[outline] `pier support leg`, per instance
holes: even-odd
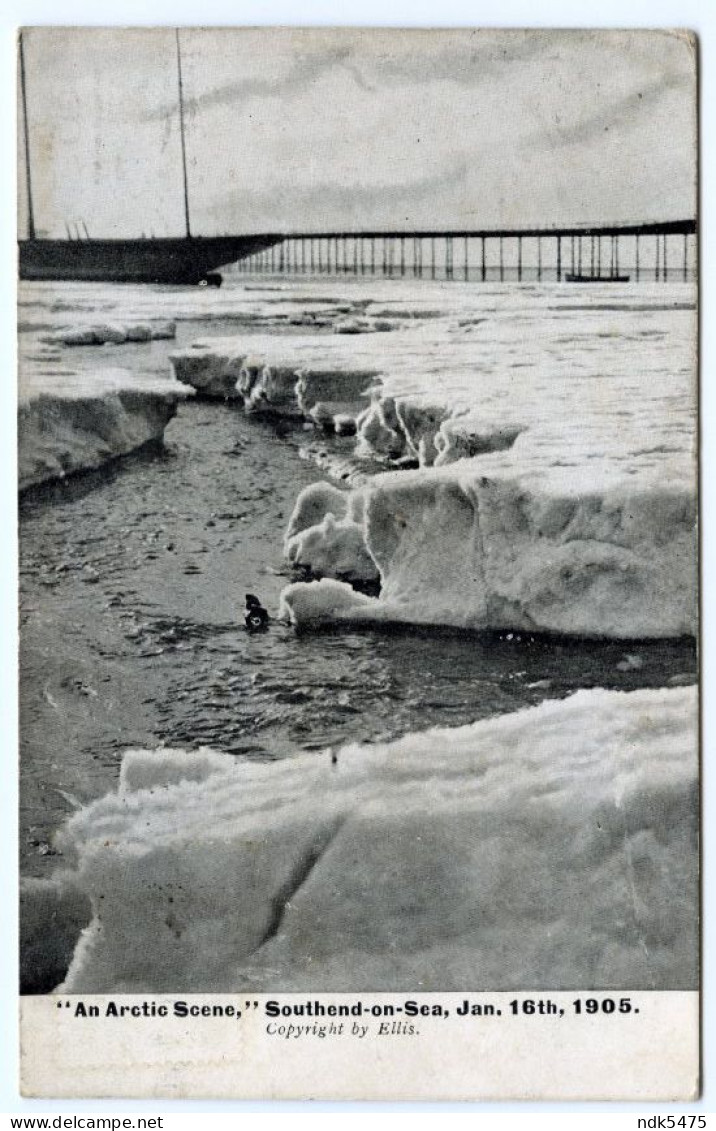
[[[655,235],[655,281],[661,281],[661,242],[659,234]]]
[[[668,271],[667,258],[667,235],[668,234],[664,233],[663,238],[663,282],[667,282]]]

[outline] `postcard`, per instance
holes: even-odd
[[[694,1100],[699,1094],[699,720],[697,40],[689,30],[411,30],[363,28],[36,27],[18,33],[20,652],[21,1087],[25,1097],[385,1100]]]

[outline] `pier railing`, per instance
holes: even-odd
[[[272,233],[266,238],[275,241],[272,246],[239,262],[234,270],[243,274],[383,276],[387,278],[423,278],[485,282],[507,282],[680,281],[688,281],[697,275],[697,227],[695,219],[633,225],[550,228],[419,231],[338,231],[318,233]]]

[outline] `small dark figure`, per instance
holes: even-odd
[[[269,615],[267,611],[261,604],[258,598],[251,594],[246,594],[245,625],[247,630],[253,633],[266,631],[268,629]]]

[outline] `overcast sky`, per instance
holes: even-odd
[[[692,43],[680,33],[636,32],[262,30],[182,30],[191,224],[196,234],[373,227],[477,227],[645,221],[693,216],[695,209],[695,57]],[[36,29],[24,33],[34,203],[37,234],[65,236],[65,224],[84,222],[93,236],[181,235],[183,218],[174,31],[168,30]],[[20,137],[20,231],[26,233],[24,151]]]

